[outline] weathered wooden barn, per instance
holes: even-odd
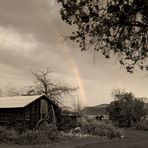
[[[61,119],[57,118],[59,117],[60,108],[52,101],[45,96],[43,95],[41,96],[25,96],[7,97],[1,97],[0,100],[0,124],[1,126],[5,126],[9,128],[12,128],[22,130],[27,129],[31,129],[35,128],[36,125],[39,120],[46,117],[48,114],[49,122],[51,119],[51,123],[53,119],[53,113],[55,114],[57,122]]]

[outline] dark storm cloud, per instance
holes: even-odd
[[[78,79],[79,75],[75,73],[76,69],[80,74],[81,80],[82,81],[86,97],[86,103],[91,104],[102,103],[110,101],[110,96],[111,90],[118,87],[127,89],[132,91],[138,96],[144,96],[148,97],[147,88],[148,79],[142,79],[143,73],[138,72],[132,76],[126,73],[118,64],[114,65],[114,60],[108,61],[108,62],[101,56],[96,55],[96,60],[94,65],[93,60],[93,56],[91,52],[81,53],[77,47],[73,48],[71,43],[60,43],[60,35],[68,35],[72,29],[60,19],[59,11],[59,7],[54,0],[0,0],[0,69],[1,67],[0,76],[1,88],[9,82],[13,80],[17,83],[24,83],[32,79],[30,75],[30,69],[44,68],[48,67],[55,72],[55,77],[60,80],[70,83],[70,84],[79,85]]]
[[[17,28],[21,33],[26,32],[35,34],[36,36],[40,40],[53,44],[57,42],[58,40],[57,35],[63,34],[68,31],[69,26],[64,23],[65,22],[60,21],[60,17],[57,12],[60,10],[52,6],[52,0],[51,2],[47,0],[10,0],[0,0],[0,20],[1,20],[0,24],[4,26],[4,27],[9,26],[13,26]],[[66,29],[65,26],[65,24],[66,25]]]
[[[7,28],[9,27],[3,28],[5,27],[0,27],[0,53],[1,51],[0,58],[0,63],[3,64],[4,64],[10,67],[13,67],[19,70],[21,68],[30,67],[51,67],[52,69],[59,70],[66,69],[62,66],[70,67],[70,63],[62,59],[65,57],[66,59],[66,53],[65,55],[63,51],[62,55],[57,53],[61,53],[61,49],[57,49],[57,47],[52,45],[43,43],[36,40],[32,34],[22,34],[12,27]]]

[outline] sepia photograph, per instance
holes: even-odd
[[[148,0],[0,0],[0,148],[148,148]]]

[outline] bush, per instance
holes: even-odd
[[[139,130],[148,131],[148,120],[144,120],[146,121],[142,121],[136,124],[136,129]]]
[[[32,131],[32,130],[24,132],[25,133],[20,134],[13,130],[8,130],[2,127],[0,127],[0,143],[15,144],[32,144],[30,145],[36,144],[40,144],[49,143],[57,141],[63,140],[64,136],[63,138],[60,133],[56,128],[55,126],[51,125],[47,125],[43,127],[39,127],[41,128],[36,130],[37,131]]]
[[[61,121],[60,121],[58,125],[58,129],[64,131],[70,131],[71,129],[76,127],[77,121],[77,117],[76,116],[72,116],[67,115],[63,116]]]
[[[0,128],[0,143],[13,143],[14,139],[17,137],[17,133],[13,130],[6,130],[5,128],[1,127]]]
[[[28,131],[23,134],[19,136],[17,143],[18,144],[39,144],[50,143],[54,141],[58,141],[61,140],[60,132],[57,129],[54,125],[51,125],[47,124],[34,131]]]
[[[110,124],[106,124],[102,122],[95,121],[89,122],[85,121],[81,121],[78,125],[80,126],[83,133],[88,134],[100,136],[111,138],[117,137],[121,137],[123,134],[123,132],[112,125]]]
[[[94,134],[99,136],[103,136],[111,138],[120,137],[124,134],[123,133],[121,130],[117,129],[112,125],[108,124],[105,124],[101,123],[103,124],[98,124],[94,131]]]
[[[40,143],[40,137],[41,139],[39,131],[28,131],[22,134],[18,137],[16,138],[18,139],[14,142],[17,144],[36,144]],[[45,137],[44,137],[45,139],[47,138]]]
[[[90,123],[94,121],[95,121],[95,119],[91,117],[89,117],[85,119],[88,123]]]

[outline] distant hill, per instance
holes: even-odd
[[[106,107],[110,104],[100,104],[102,105],[93,106],[89,107],[91,106],[86,107],[83,109],[83,113],[87,115],[97,115],[106,114]]]
[[[97,115],[106,114],[107,113],[106,108],[107,106],[108,108],[109,104],[100,104],[102,105],[92,106],[88,106],[83,109],[83,113],[87,115]],[[145,107],[148,111],[148,103],[145,103]]]

